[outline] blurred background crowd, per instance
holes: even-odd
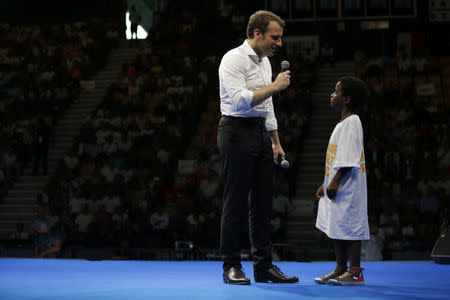
[[[31,247],[35,256],[82,257],[85,249],[106,249],[104,256],[142,259],[217,258],[222,196],[221,167],[216,142],[218,121],[220,117],[217,70],[223,53],[243,42],[248,16],[258,8],[277,8],[282,16],[284,11],[272,1],[257,1],[253,4],[236,1],[150,1],[154,14],[145,39],[125,41],[125,13],[134,4],[143,16],[143,8],[132,1],[102,1],[116,9],[109,15],[103,13],[73,21],[55,19],[54,23],[5,19],[0,25],[0,152],[0,199],[4,199],[23,179],[27,169],[35,176],[45,176],[45,186],[32,197],[36,210],[31,220],[2,214],[1,218],[17,224],[17,229],[2,236],[5,247]],[[287,234],[289,220],[301,218],[294,214],[298,175],[303,166],[297,164],[305,139],[310,136],[310,121],[318,101],[329,102],[329,97],[317,98],[312,94],[321,70],[338,68],[340,61],[352,62],[354,73],[367,82],[371,98],[360,114],[364,127],[371,239],[364,248],[368,259],[402,259],[401,253],[417,253],[418,258],[428,257],[439,233],[448,223],[448,210],[450,161],[449,148],[450,62],[448,36],[438,48],[430,41],[439,35],[414,31],[425,23],[434,28],[423,13],[404,21],[391,21],[392,28],[371,32],[371,37],[364,37],[365,32],[339,32],[334,36],[326,30],[331,26],[336,29],[336,21],[317,23],[287,22],[285,35],[317,35],[318,43],[294,51],[286,45],[271,60],[274,77],[280,70],[280,62],[288,57],[291,62],[292,84],[284,94],[273,96],[281,140],[291,166],[288,170],[276,169],[272,239],[279,245],[289,245]],[[79,83],[91,78],[107,65],[108,53],[122,47],[134,49],[132,60],[121,66],[121,71],[94,111],[86,115],[78,135],[53,171],[47,167],[48,154],[55,128],[84,88]],[[395,39],[399,32],[407,32],[405,23],[417,25],[411,29],[416,42],[412,47]],[[365,42],[369,38],[382,40],[384,45],[377,47]],[[243,232],[242,241],[248,243],[248,232]],[[154,249],[137,252],[133,249]]]

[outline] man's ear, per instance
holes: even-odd
[[[259,29],[255,29],[254,32],[254,38],[258,39],[262,38],[262,33]]]
[[[344,103],[347,105],[351,103],[351,97],[349,96],[345,96],[344,99]]]

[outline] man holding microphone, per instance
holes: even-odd
[[[224,189],[220,247],[223,260],[223,281],[229,284],[250,284],[250,280],[243,274],[240,258],[240,235],[243,224],[243,217],[248,211],[249,217],[251,251],[253,259],[254,278],[256,282],[294,283],[298,281],[297,277],[284,275],[280,269],[272,264],[271,224],[273,173],[279,154],[283,159],[285,155],[279,139],[272,99],[272,95],[286,89],[290,83],[290,71],[283,71],[272,83],[272,72],[269,59],[282,44],[281,40],[285,23],[280,17],[268,11],[259,11],[250,16],[247,28],[247,38],[242,45],[227,52],[222,59],[219,69],[219,79],[222,117],[218,129],[218,144],[223,167]]]

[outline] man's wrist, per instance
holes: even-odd
[[[274,94],[278,92],[279,92],[279,87],[276,82],[272,82],[270,85],[272,90],[272,94]]]

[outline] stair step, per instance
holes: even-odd
[[[322,121],[328,124],[329,123],[334,123],[334,121],[340,120],[338,119],[340,118],[336,117],[336,113],[332,112],[328,112],[330,113],[322,113],[313,115],[310,119],[310,122],[318,121]],[[317,110],[316,108],[316,112],[317,114]]]
[[[320,167],[324,165],[325,158],[325,154],[324,153],[322,154],[317,154],[316,156],[312,156],[304,157],[303,156],[299,157],[298,161],[300,165],[300,169],[303,170],[309,170],[314,169],[320,166]]]
[[[321,124],[315,124],[313,128],[312,127],[310,132],[321,132],[329,130],[330,128],[334,128],[335,124],[325,123]]]
[[[48,159],[49,161],[54,158],[52,157],[55,156],[60,157],[61,155],[65,155],[69,149],[73,144],[74,138],[73,138],[69,140],[63,144],[58,144],[53,146],[51,150],[49,150],[49,159]],[[67,148],[64,147],[68,146],[67,147]],[[51,152],[51,156],[50,154]]]
[[[61,135],[63,136],[58,136],[58,138],[55,144],[56,145],[62,144],[61,143],[61,141],[66,141],[68,142],[63,142],[63,144],[64,144],[73,140],[74,137],[73,136]]]
[[[320,185],[323,181],[323,174],[318,173],[317,175],[306,176],[301,179],[299,178],[297,181],[297,185],[302,186],[312,186],[319,187]]]
[[[326,146],[318,144],[305,144],[304,146],[303,144],[302,150],[306,152],[317,152],[324,153],[325,155]]]
[[[24,212],[36,214],[36,210],[37,212],[38,205],[32,204],[9,204],[7,205],[1,205],[0,208],[1,213],[20,213]],[[1,215],[0,218],[1,220]]]
[[[10,197],[17,197],[35,195],[37,189],[28,189],[24,190],[18,189],[13,189],[9,191],[7,195]]]
[[[35,212],[10,212],[6,213],[4,212],[0,212],[0,220],[16,220],[20,218],[28,218],[26,219],[32,218],[38,214]]]
[[[332,92],[328,91],[321,90],[319,91],[314,91],[312,92],[312,96],[315,98],[321,99],[327,97],[329,98],[327,99],[330,99],[331,93]],[[317,104],[317,103],[318,102],[314,103]]]
[[[68,112],[65,116],[65,119],[71,119],[80,120],[84,120],[86,116],[86,114],[85,112],[77,111],[70,111],[72,112]]]
[[[66,127],[80,128],[81,124],[81,121],[79,119],[73,118],[69,118],[61,122],[60,125]]]
[[[46,181],[48,180],[48,176],[40,175],[33,176],[27,175],[25,175],[21,177],[23,181],[32,182],[42,181]]]
[[[311,139],[315,141],[319,141],[327,143],[329,139],[331,131],[330,127],[326,126],[328,127],[323,127],[321,128],[326,128],[325,130],[323,129],[321,130],[317,129],[311,130],[308,132],[309,134],[307,138],[304,142],[303,144],[305,144],[309,142],[309,139]],[[314,124],[310,124],[313,125],[314,127]]]
[[[62,128],[55,131],[55,136],[65,135],[66,136],[71,135],[75,135],[79,134],[80,128],[78,127],[72,127],[74,128],[68,127],[64,127],[66,128]]]
[[[101,92],[96,91],[92,91],[92,92],[81,95],[80,96],[78,99],[76,99],[75,103],[92,102],[96,101],[102,97],[105,96],[100,93]]]
[[[4,205],[10,205],[14,204],[19,205],[19,204],[26,205],[31,205],[36,203],[36,197],[29,198],[29,197],[27,198],[7,199],[4,199],[2,203]]]
[[[55,146],[59,145],[63,145],[71,142],[76,135],[72,134],[65,134],[61,132],[59,132],[54,136],[55,138]]]
[[[23,189],[36,187],[41,185],[41,183],[39,182],[19,182],[14,185],[14,188]]]
[[[63,143],[55,145],[55,147],[54,147],[49,150],[49,155],[50,153],[55,154],[62,153],[66,153],[67,149],[65,149],[66,146],[70,146],[69,147],[73,144],[69,142],[67,143]]]
[[[58,139],[64,137],[68,138],[72,138],[72,139],[77,136],[79,135],[79,133],[75,134],[72,133],[72,131],[69,135],[67,132],[67,134],[63,132],[58,132],[56,133],[55,134],[55,140],[60,140]],[[58,144],[60,144],[59,142]]]
[[[314,169],[312,168],[319,168],[317,169],[323,171],[324,161],[325,160],[316,159],[313,163],[309,163],[306,161],[299,161],[298,163],[299,167],[299,171],[298,176],[301,176],[301,173],[310,172],[314,172]]]
[[[298,176],[302,176],[304,174],[311,174],[314,172],[323,172],[324,168],[323,164],[319,164],[321,165],[303,165],[305,166],[300,165],[299,170],[300,168],[300,172],[298,175]]]
[[[82,106],[78,107],[75,107],[71,108],[70,113],[78,112],[82,112],[87,113],[85,112],[89,112],[93,109],[91,107],[87,107]],[[70,115],[69,113],[68,115]]]
[[[70,133],[77,132],[80,130],[80,126],[82,125],[81,119],[79,123],[79,124],[72,123],[66,124],[60,124],[60,126],[59,127],[55,129],[55,136],[56,134],[65,133]],[[74,118],[67,117],[67,119],[72,119]]]
[[[99,103],[97,103],[97,101],[94,102],[88,99],[88,100],[77,102],[79,103],[76,103],[77,106],[73,108],[83,107],[81,108],[88,108],[93,110],[96,109]]]
[[[317,144],[321,146],[322,147],[328,143],[328,138],[324,136],[324,138],[316,138],[308,141],[303,144],[306,145],[317,145]]]
[[[296,186],[297,190],[309,190],[313,193],[310,194],[313,195],[312,197],[316,197],[314,196],[317,190],[317,189],[323,182],[324,181],[319,181],[317,182],[310,182],[306,183],[306,182],[297,183]]]
[[[31,224],[34,217],[31,217],[27,216],[25,217],[20,217],[15,220],[7,219],[4,220],[0,220],[0,232],[5,233],[13,233],[16,229],[16,224],[19,222],[21,222],[25,224]]]
[[[317,189],[320,185],[314,190],[306,190],[299,192],[297,192],[297,196],[303,200],[310,200],[314,199]]]
[[[325,169],[324,164],[320,163],[321,164],[315,165],[306,166],[302,168],[299,169],[301,170],[297,177],[298,181],[307,179],[308,178],[312,178],[316,179],[321,180],[323,179],[324,169]]]

